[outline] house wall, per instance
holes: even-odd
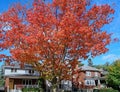
[[[83,88],[85,75],[84,71],[82,71],[74,75],[73,80],[75,84],[75,86],[77,86],[79,88]]]
[[[85,77],[84,75],[84,81],[85,79],[88,80],[93,80],[95,83],[94,85],[88,85],[90,86],[86,85],[85,84],[85,80],[84,83],[84,87],[91,88],[93,88],[97,86],[98,87],[100,87],[100,83],[98,82],[100,82],[99,78],[101,75],[102,74],[98,71],[85,71],[84,73]],[[86,76],[86,72],[91,72],[91,75],[90,76]],[[97,73],[97,76],[94,74]],[[97,82],[98,83],[96,83],[96,82]]]
[[[92,73],[90,74],[92,75],[88,76],[86,74],[87,71],[80,71],[80,72],[74,75],[75,79],[74,77],[74,82],[76,82],[77,86],[77,87],[82,88],[92,88],[96,86],[97,85],[88,85],[90,86],[85,85],[85,80],[90,79],[91,80],[95,80],[94,77],[95,79],[96,77],[97,81],[100,79],[97,79],[97,78],[101,76],[101,73],[98,71],[88,71],[88,72]],[[95,76],[95,73],[97,72],[98,76]],[[98,84],[98,86],[99,86],[99,85]]]
[[[86,78],[96,77],[100,77],[101,76],[100,72],[96,71],[85,71],[84,74]],[[91,75],[90,76],[86,76],[86,72],[91,72]],[[97,75],[99,76],[95,76],[95,73],[99,74]]]

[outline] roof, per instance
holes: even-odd
[[[10,68],[16,69],[25,70],[29,70],[33,69],[34,71],[34,68],[30,66],[26,66],[23,68],[22,68],[19,66],[12,66],[8,65],[10,66],[3,66],[3,69],[12,69]]]
[[[21,75],[15,76],[17,75],[14,76],[13,74],[12,76],[8,76],[9,78],[20,79],[39,79],[39,76],[33,76]]]
[[[103,75],[107,75],[108,73],[108,71],[102,71],[101,74]]]
[[[100,71],[100,70],[94,67],[88,66],[81,66],[80,69],[84,71]]]
[[[85,80],[99,80],[97,79],[101,80],[105,80],[107,78],[103,77],[86,77]]]
[[[15,68],[19,69],[21,67],[19,66],[12,66],[8,65],[10,66],[3,66],[3,68],[10,69],[11,68]]]

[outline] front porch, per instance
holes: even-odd
[[[14,85],[14,88],[12,89],[11,90],[8,86],[7,92],[22,92],[22,89],[25,88],[38,88],[38,85],[24,85],[18,84],[20,85]]]
[[[38,88],[38,78],[40,77],[32,76],[18,76],[20,77],[16,76],[14,77],[9,77],[7,82],[6,80],[6,87],[5,87],[7,92],[22,92],[22,89],[25,88]]]

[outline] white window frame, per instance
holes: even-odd
[[[95,76],[98,77],[98,72],[95,72]]]
[[[89,80],[85,80],[85,85],[90,85],[90,81]]]
[[[96,85],[95,84],[95,80],[85,80],[85,85],[90,86]]]
[[[91,85],[95,85],[95,80],[91,80]]]
[[[32,79],[23,79],[22,82],[22,84],[26,86],[29,85],[33,85]],[[24,84],[24,82],[25,82],[25,83]]]
[[[86,71],[86,76],[91,76],[91,72],[90,71]]]
[[[17,72],[17,69],[15,68],[11,68],[11,72]]]

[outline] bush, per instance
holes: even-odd
[[[39,92],[39,89],[37,88],[24,88],[23,87],[22,92]]]
[[[72,92],[70,91],[64,90],[66,91],[63,92]]]
[[[100,92],[100,90],[98,89],[94,89],[93,92]]]
[[[103,88],[105,89],[100,89],[100,91],[98,92],[120,92],[111,88]]]

